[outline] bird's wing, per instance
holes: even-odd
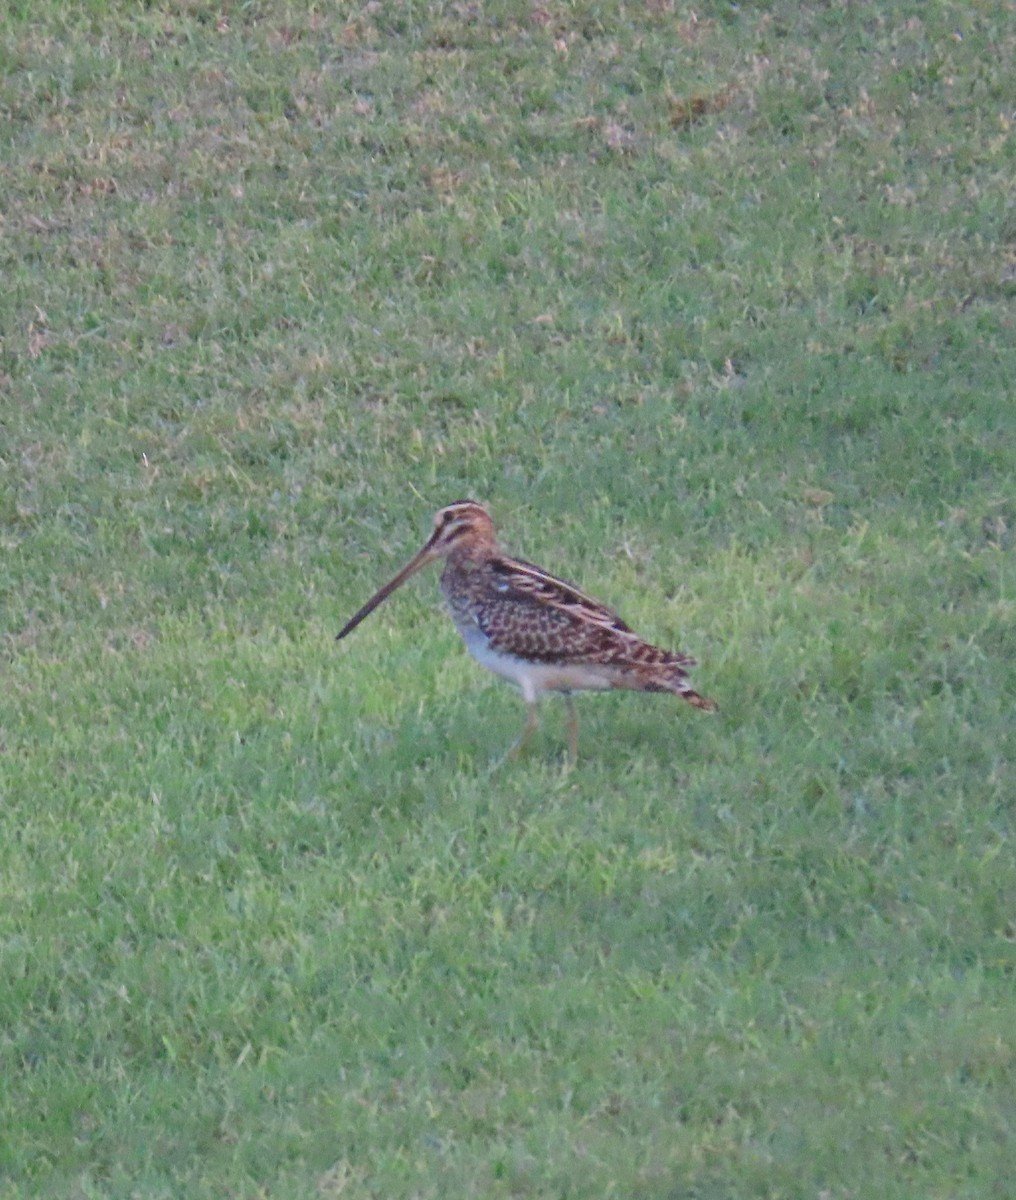
[[[535,661],[613,663],[638,661],[685,662],[683,657],[644,643],[617,614],[571,585],[526,562],[501,556],[491,561],[492,585],[477,613],[477,623],[494,650]]]
[[[507,557],[497,557],[491,562],[496,588],[499,592],[504,584],[518,602],[527,596],[542,606],[571,614],[581,622],[595,624],[620,633],[632,633],[631,629],[614,611],[583,593],[573,585],[552,575],[531,563]]]

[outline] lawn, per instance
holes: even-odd
[[[576,3],[11,0],[0,37],[0,1198],[601,1198],[677,1200],[969,1200],[1010,1196],[1016,1150],[1016,639],[1016,11],[1007,3]],[[467,495],[489,504],[509,549],[576,582],[653,641],[697,656],[694,685],[721,705],[712,717],[664,695],[582,696],[580,762],[566,766],[563,705],[551,699],[530,753],[491,772],[524,720],[520,698],[471,663],[440,606],[434,572],[417,578],[338,645],[337,629],[426,538],[435,509]]]

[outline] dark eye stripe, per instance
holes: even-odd
[[[445,542],[455,541],[465,532],[472,532],[485,524],[489,524],[489,519],[483,507],[472,501],[458,501],[442,510],[437,516],[436,533]]]

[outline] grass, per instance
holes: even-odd
[[[14,5],[0,31],[0,522],[3,677],[0,706],[0,1197],[414,1197],[979,1198],[1009,1193],[1016,1107],[1013,616],[1016,29],[1006,5],[580,4],[59,4]],[[584,701],[581,762],[567,773],[556,706],[531,756],[487,776],[523,719],[518,698],[473,668],[421,580],[336,647],[334,631],[425,535],[433,510],[465,494],[489,501],[511,548],[574,579],[653,639],[697,654],[696,684],[722,704],[713,720],[657,697],[618,695]]]

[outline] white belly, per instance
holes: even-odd
[[[608,689],[613,685],[606,669],[593,664],[562,664],[534,662],[493,650],[484,634],[475,626],[459,626],[459,631],[471,656],[482,666],[515,684],[521,691],[527,703],[534,703],[542,691],[599,690]]]

